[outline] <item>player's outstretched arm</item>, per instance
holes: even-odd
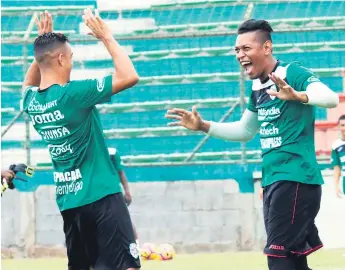
[[[29,86],[39,86],[41,78],[40,73],[40,71],[38,65],[34,59],[25,76],[23,84],[23,90],[24,90]],[[39,18],[36,17],[36,23],[38,30],[38,35],[41,35],[46,33],[53,32],[53,25],[52,18],[51,14],[47,11],[46,10],[43,14],[41,11]]]
[[[139,77],[134,67],[132,62],[126,52],[118,43],[113,37],[112,33],[110,29],[106,23],[101,18],[97,10],[96,10],[94,15],[90,9],[85,9],[83,17],[86,25],[90,28],[91,32],[90,34],[102,41],[112,58],[114,64],[115,70],[113,74],[112,83],[112,93],[115,94],[133,86],[139,81]]]
[[[196,111],[196,107],[193,105],[192,112],[182,109],[175,108],[167,111],[166,118],[171,119],[178,120],[167,125],[172,126],[182,126],[186,128],[191,130],[202,131],[208,134],[213,137],[231,141],[248,141],[254,137],[260,126],[260,125],[257,119],[257,114],[247,109],[244,113],[240,121],[229,123],[218,123],[210,121],[206,121],[201,118],[200,114]]]

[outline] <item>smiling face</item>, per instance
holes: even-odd
[[[259,78],[261,79],[265,79],[270,71],[271,66],[267,64],[269,64],[268,58],[272,56],[272,42],[269,40],[265,40],[265,33],[258,31],[253,31],[237,35],[235,50],[236,54],[236,57],[239,62],[241,66],[243,66],[250,79],[254,80]]]

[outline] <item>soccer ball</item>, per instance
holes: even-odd
[[[155,245],[151,243],[145,243],[140,249],[140,255],[143,260],[158,260],[159,258],[158,251],[158,247]]]
[[[151,251],[149,249],[145,248],[141,248],[140,251],[140,255],[143,260],[149,260],[151,255]]]
[[[165,243],[166,244],[161,244],[159,247],[159,252],[158,252],[160,261],[161,260],[170,260],[174,258],[176,254],[174,248],[173,249],[172,245]]]

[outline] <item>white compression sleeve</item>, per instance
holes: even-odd
[[[305,92],[308,97],[308,102],[304,104],[306,104],[313,105],[325,108],[332,108],[336,107],[339,103],[339,96],[324,84],[320,82],[314,82],[307,86],[306,92]]]
[[[246,109],[240,121],[229,123],[224,123],[210,122],[210,128],[208,132],[209,135],[217,138],[232,141],[248,141],[254,137],[260,126],[258,119],[257,113],[255,113],[247,109]]]

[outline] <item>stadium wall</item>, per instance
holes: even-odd
[[[258,195],[259,181],[255,184],[256,189],[255,193],[240,193],[237,182],[233,180],[225,180],[223,181],[189,181],[167,182],[147,182],[135,183],[131,185],[133,200],[130,210],[131,214],[140,236],[140,243],[148,242],[157,243],[169,242],[173,244],[178,252],[215,252],[233,250],[259,250],[265,242],[265,233],[263,223],[261,202]],[[54,186],[40,186],[35,193],[25,192],[9,191],[5,193],[2,199],[2,255],[6,257],[19,256],[65,256],[62,220],[55,203],[55,197]],[[326,248],[345,248],[345,240],[336,234],[345,227],[345,220],[340,218],[345,211],[345,201],[335,198],[332,178],[328,173],[325,179],[325,184],[323,190],[323,202],[317,222]]]

